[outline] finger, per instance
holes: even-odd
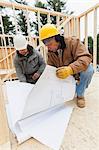
[[[58,74],[59,75],[55,75],[60,78],[64,78],[64,75]]]
[[[33,75],[32,79],[35,80],[35,77]]]
[[[60,71],[55,73],[58,75],[64,75],[64,72],[62,71]]]
[[[61,70],[65,68],[61,67],[57,69],[56,72]]]
[[[36,78],[36,76],[34,74],[32,78],[33,78],[34,81]]]
[[[57,71],[56,74],[64,74],[64,72],[62,71]]]
[[[65,79],[65,77],[61,76],[56,76],[61,79]]]

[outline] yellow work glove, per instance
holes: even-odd
[[[65,66],[63,67],[59,67],[56,71],[56,76],[59,78],[64,79],[68,77],[68,76],[73,74],[73,71],[71,67],[69,66]]]

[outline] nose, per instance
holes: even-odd
[[[52,49],[50,48],[48,48],[48,51],[52,51]]]
[[[48,50],[52,50],[52,49],[51,45],[49,45],[47,46]]]

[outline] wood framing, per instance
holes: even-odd
[[[96,72],[97,59],[97,8],[95,8],[94,11],[94,43],[93,48],[94,46],[93,51],[93,65]]]
[[[4,96],[3,92],[4,94],[3,89],[3,85],[1,79],[0,80],[0,144],[2,144],[6,143],[10,141],[9,136],[9,130],[7,120],[5,108],[5,101]]]

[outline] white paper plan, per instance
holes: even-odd
[[[71,76],[64,80],[58,79],[55,74],[55,72],[56,68],[49,66],[47,66],[41,77],[35,85],[27,83],[23,83],[18,81],[14,81],[6,82],[7,94],[8,100],[8,104],[6,105],[6,109],[8,118],[9,126],[12,131],[16,136],[19,143],[20,143],[32,137],[36,138],[37,140],[50,147],[56,150],[58,150],[62,141],[63,136],[69,121],[71,113],[73,109],[73,105],[72,102],[67,102],[64,106],[64,102],[72,100],[75,94],[75,81],[73,77]],[[56,130],[54,135],[53,134],[53,126]]]
[[[68,125],[69,121],[74,105],[73,101],[69,101],[71,102],[67,102],[66,105],[62,104],[62,105],[55,106],[55,107],[43,112],[36,115],[31,118],[26,119],[19,122],[20,127],[22,131],[26,131],[30,136],[36,139],[42,143],[55,150],[59,150],[60,146],[61,146],[65,131]],[[28,127],[29,124],[29,129]]]
[[[63,80],[56,77],[56,68],[51,66],[49,66],[47,65],[45,70],[44,71],[42,75],[34,87],[29,94],[26,101],[23,113],[22,118],[24,118],[38,112],[45,110],[54,106],[58,104],[61,104],[67,101],[69,101],[73,99],[75,92],[75,79],[71,76]],[[32,108],[31,106],[32,104]]]

